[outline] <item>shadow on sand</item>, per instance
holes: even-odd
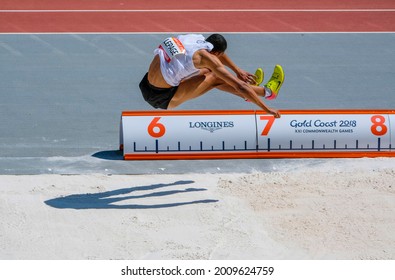
[[[160,191],[160,189],[165,188],[170,186],[183,185],[194,183],[194,181],[178,181],[168,184],[157,184],[146,186],[140,186],[98,193],[76,194],[69,195],[56,198],[45,201],[46,204],[52,207],[60,209],[75,209],[79,210],[86,209],[148,209],[167,208],[193,204],[218,202],[218,200],[212,199],[198,200],[183,202],[177,202],[158,204],[153,204],[149,205],[145,204],[130,204],[118,205],[113,203],[129,200],[138,199],[140,203],[143,198],[161,197],[184,193],[205,191],[208,189],[202,188],[188,188],[177,190],[164,190]],[[143,191],[146,193],[133,195],[127,195],[138,191]]]
[[[123,160],[123,151],[121,150],[109,150],[107,151],[100,151],[93,154],[92,157],[93,157],[106,160]]]

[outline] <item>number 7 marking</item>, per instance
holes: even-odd
[[[261,136],[267,136],[273,124],[275,119],[274,116],[260,116],[260,120],[267,120],[267,122],[263,130],[262,131]]]

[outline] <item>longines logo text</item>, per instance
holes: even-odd
[[[233,121],[211,121],[207,122],[189,122],[189,128],[198,128],[209,131],[212,133],[217,130],[224,128],[232,128],[235,126],[234,125]]]

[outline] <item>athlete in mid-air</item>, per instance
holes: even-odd
[[[277,110],[269,107],[259,97],[264,97],[269,100],[276,98],[284,80],[284,74],[281,66],[277,64],[270,80],[263,86],[257,85],[257,78],[262,78],[241,69],[235,64],[225,52],[227,45],[225,38],[219,34],[214,34],[205,39],[203,35],[197,34],[189,34],[168,38],[154,51],[155,56],[149,67],[148,73],[144,77],[139,85],[144,98],[152,107],[163,109],[172,109],[189,100],[200,96],[214,88],[234,94],[252,102],[268,113],[279,119],[280,114]],[[230,68],[236,75],[232,74],[226,67]],[[259,70],[257,74],[263,75]]]

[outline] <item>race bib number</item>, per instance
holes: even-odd
[[[170,38],[165,39],[163,43],[160,44],[159,48],[163,50],[165,59],[168,63],[177,55],[184,54],[186,53],[185,47],[183,45],[178,39],[173,37],[168,37]]]

